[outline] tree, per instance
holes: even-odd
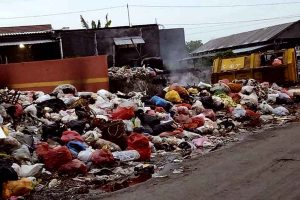
[[[197,49],[204,44],[202,42],[201,40],[192,40],[188,42],[186,42],[186,48],[188,52],[189,53],[190,53]]]
[[[99,20],[98,19],[97,24],[95,20],[92,20],[91,23],[91,29],[100,29],[101,27],[101,21]],[[85,20],[82,15],[80,15],[80,19],[81,21],[82,27],[86,29],[90,29],[90,27],[88,21]],[[106,24],[105,22],[104,28],[110,27],[112,22],[112,21],[108,19],[108,15],[107,13],[105,18],[106,20]]]

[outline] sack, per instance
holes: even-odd
[[[135,150],[139,152],[140,156],[140,160],[143,161],[150,160],[151,153],[151,149],[149,143],[149,141],[147,137],[141,134],[136,133],[132,133],[128,138],[128,147],[127,149],[131,150]]]
[[[121,149],[118,145],[114,143],[100,138],[100,140],[99,138],[93,146],[94,149],[107,149],[111,151],[112,152],[117,151],[121,151]]]
[[[116,121],[110,121],[101,123],[98,127],[102,132],[102,138],[106,140],[110,141],[116,144],[123,150],[127,148],[127,142],[125,126],[123,122],[118,120]]]

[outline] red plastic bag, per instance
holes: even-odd
[[[24,111],[22,105],[20,104],[16,104],[15,107],[15,111],[14,116],[17,117],[21,117],[19,116],[23,115]]]
[[[235,93],[239,93],[241,91],[242,87],[242,85],[237,83],[229,83],[227,84],[231,91],[231,92]]]
[[[235,103],[239,104],[240,102],[241,96],[237,93],[230,93],[229,95]]]
[[[216,119],[216,116],[213,110],[211,109],[205,109],[202,114],[206,117],[212,120],[213,121],[217,120]]]
[[[64,146],[60,146],[55,148],[51,148],[47,143],[41,143],[37,145],[36,152],[39,157],[44,164],[45,164],[45,168],[51,171],[57,170],[60,166],[69,162],[72,160],[72,155],[68,148]]]
[[[187,107],[190,111],[192,109],[192,105],[190,104],[184,103],[180,103],[182,104],[178,104],[176,105],[177,107],[182,106]]]
[[[177,113],[180,114],[189,115],[190,113],[189,114],[189,109],[187,107],[183,106],[180,106],[176,108]]]
[[[183,130],[182,128],[179,128],[173,131],[167,131],[160,134],[158,135],[161,137],[168,137],[173,136],[178,138],[182,138],[184,137]]]
[[[73,140],[75,140],[79,141],[84,142],[83,138],[81,136],[78,132],[74,131],[64,131],[62,135],[61,140],[65,143],[67,143]]]
[[[156,107],[155,110],[155,112],[164,113],[166,112],[164,108],[162,107]]]
[[[65,143],[67,143],[73,140],[78,140],[76,141],[84,142],[84,141],[80,134],[75,131],[64,131],[60,139]]]
[[[63,165],[59,168],[59,173],[71,175],[83,174],[84,175],[88,172],[86,165],[81,161],[77,159],[75,159]]]
[[[113,119],[130,120],[131,119],[135,116],[134,108],[130,107],[129,108],[123,107],[118,107],[118,108],[114,110],[111,116],[112,116],[112,120]]]
[[[132,133],[128,138],[128,150],[134,150],[138,151],[140,155],[140,159],[141,161],[150,160],[151,153],[151,149],[149,143],[149,139],[145,136],[141,134],[136,133]]]
[[[105,149],[101,149],[100,151],[99,149],[94,152],[93,153],[91,157],[92,163],[97,166],[111,165],[114,164],[114,158],[112,154],[109,150]]]

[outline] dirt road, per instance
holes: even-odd
[[[175,175],[166,179],[154,179],[138,185],[112,193],[103,195],[88,195],[90,199],[116,199],[157,200],[198,200],[202,199],[211,200],[219,199],[226,200],[270,200],[276,199],[289,200],[291,199],[300,200],[300,124],[293,124],[285,128],[283,127],[273,131],[268,131],[264,133],[251,136],[241,143],[237,144],[232,147],[211,153],[207,155],[185,163],[186,170],[184,174]]]

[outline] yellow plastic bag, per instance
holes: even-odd
[[[190,94],[198,94],[199,92],[197,88],[189,88],[188,91]]]
[[[167,92],[165,96],[165,99],[173,103],[181,103],[181,99],[179,93],[174,90],[170,90],[172,91]]]
[[[22,179],[15,181],[8,181],[4,183],[3,184],[2,198],[5,199],[7,199],[11,197],[12,196],[22,196],[27,195],[31,192],[30,191],[34,189],[34,184],[32,180],[28,178],[22,178]]]

